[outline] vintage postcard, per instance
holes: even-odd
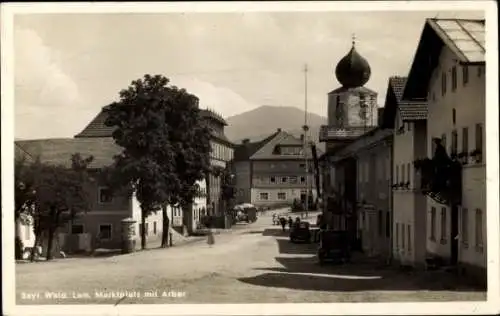
[[[5,315],[208,315],[493,314],[499,312],[498,83],[498,23],[494,1],[254,2],[86,3],[6,3],[1,5],[2,129],[2,284]]]

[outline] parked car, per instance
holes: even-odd
[[[321,230],[319,234],[320,242],[318,253],[317,252],[319,264],[323,264],[327,262],[340,263],[344,263],[350,261],[350,252],[348,240],[348,236],[347,231],[329,230]]]
[[[311,237],[310,224],[307,222],[299,221],[301,222],[295,222],[292,226],[291,230],[290,231],[290,241],[294,243],[297,242],[301,242],[310,243],[311,241]]]

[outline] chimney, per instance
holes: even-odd
[[[242,140],[242,144],[248,144],[250,140],[247,138],[246,138]]]
[[[277,132],[281,132],[283,130],[281,128],[277,128]]]
[[[300,140],[303,141],[304,141],[304,134],[301,134],[300,136]]]

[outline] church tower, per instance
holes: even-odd
[[[321,126],[320,137],[320,141],[325,141],[327,150],[346,144],[377,126],[377,93],[363,86],[370,80],[371,70],[369,62],[357,52],[354,37],[351,49],[338,63],[335,69],[335,75],[338,81],[342,86],[328,93],[328,126]]]

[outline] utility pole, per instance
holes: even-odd
[[[309,128],[307,124],[308,108],[308,96],[307,92],[308,84],[307,80],[308,68],[307,63],[304,67],[304,81],[305,87],[304,85],[305,101],[305,111],[303,131],[304,131],[303,144],[303,151],[305,163],[305,187],[306,191],[305,198],[305,214],[306,218],[308,217],[309,199],[309,188],[308,184],[309,180],[309,166],[307,152],[308,136],[308,132],[307,134]]]

